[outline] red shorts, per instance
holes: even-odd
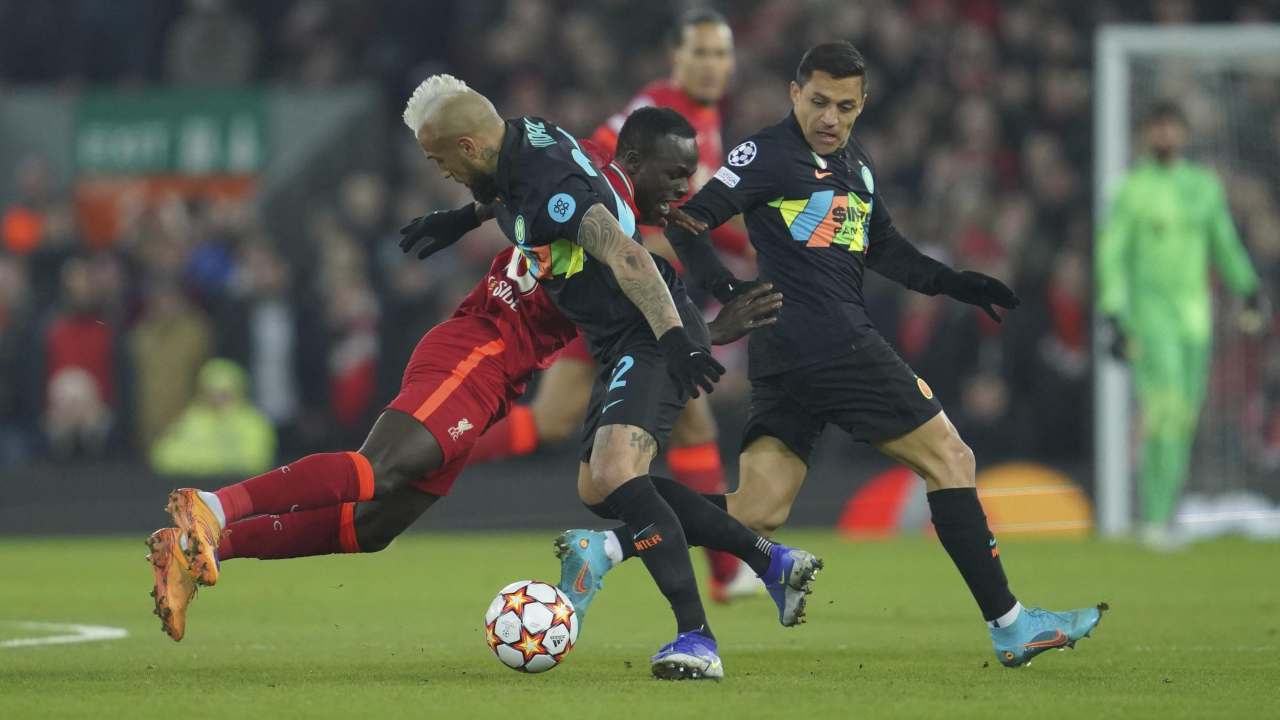
[[[434,437],[443,451],[443,466],[413,484],[418,490],[439,496],[446,496],[467,462],[472,447],[489,426],[505,415],[519,390],[511,384],[503,365],[504,343],[496,327],[484,319],[464,316],[447,321],[424,335],[416,347],[406,367],[400,393],[387,407],[411,415],[420,421]]]
[[[582,335],[578,334],[571,342],[562,349],[557,360],[564,359],[569,359],[590,364],[594,366],[596,362],[589,350],[586,341]]]

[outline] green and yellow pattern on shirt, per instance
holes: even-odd
[[[778,198],[769,202],[769,206],[779,210],[793,240],[804,243],[808,248],[822,248],[834,245],[847,247],[852,253],[866,250],[866,240],[873,201],[863,199],[855,193],[843,193],[838,195],[833,191],[827,190],[813,193],[806,199],[790,199]]]

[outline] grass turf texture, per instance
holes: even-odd
[[[224,564],[220,586],[202,590],[192,606],[186,639],[177,645],[161,634],[151,606],[143,537],[29,540],[0,539],[0,640],[33,635],[15,625],[22,620],[122,626],[130,635],[121,640],[0,650],[0,718],[481,717],[766,717],[770,718],[883,717],[1248,717],[1273,711],[1279,670],[1280,584],[1274,581],[1278,546],[1235,540],[1210,543],[1176,555],[1154,554],[1128,544],[1004,540],[1002,557],[1022,601],[1062,610],[1109,600],[1112,610],[1077,650],[1042,654],[1029,667],[1010,671],[996,664],[985,628],[962,582],[937,543],[922,538],[853,545],[826,533],[786,532],[783,537],[826,559],[804,627],[781,629],[772,603],[764,596],[709,610],[728,675],[723,683],[665,683],[650,678],[647,657],[674,634],[670,613],[638,561],[615,570],[592,608],[578,645],[559,668],[540,675],[522,675],[502,667],[484,645],[481,618],[490,598],[507,581],[559,578],[549,533],[411,535],[379,554],[282,561],[237,560]]]

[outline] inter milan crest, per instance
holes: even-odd
[[[728,155],[728,163],[733,166],[740,167],[748,165],[756,157],[757,151],[757,147],[753,141],[747,141],[734,148]]]

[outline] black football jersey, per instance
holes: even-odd
[[[934,295],[933,280],[945,266],[918,253],[896,230],[884,201],[877,192],[873,164],[863,149],[852,139],[844,148],[828,156],[818,156],[808,144],[793,114],[780,123],[762,130],[728,152],[724,163],[710,182],[681,208],[687,213],[713,227],[742,212],[751,242],[756,249],[760,279],[772,283],[785,297],[778,323],[753,332],[750,339],[750,374],[761,377],[824,360],[855,349],[860,338],[876,332],[866,312],[862,291],[863,272],[867,266],[913,289]]]
[[[506,120],[507,130],[498,159],[497,192],[500,202],[493,204],[494,216],[505,235],[527,259],[532,274],[552,297],[558,308],[583,332],[594,356],[603,362],[611,358],[615,349],[641,332],[653,335],[645,317],[621,290],[610,268],[589,255],[578,242],[579,224],[589,208],[600,202],[617,218],[624,231],[638,241],[635,214],[588,157],[571,134],[541,118],[525,117]],[[684,298],[684,288],[670,264],[656,255],[654,261],[675,299]]]

